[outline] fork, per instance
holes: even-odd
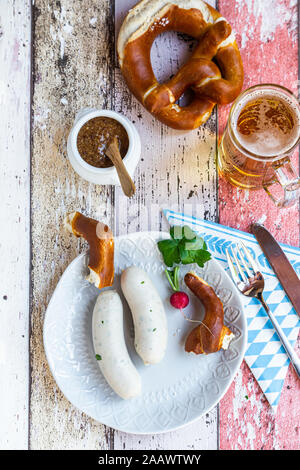
[[[226,254],[230,271],[233,279],[239,290],[242,294],[248,297],[257,298],[264,308],[269,317],[292,364],[299,378],[300,378],[300,360],[291,345],[275,317],[264,300],[263,293],[265,285],[264,278],[250,252],[245,245],[241,242],[237,249],[238,256],[232,248],[233,261],[228,249],[226,249]],[[234,261],[237,268],[237,271],[234,265]],[[245,255],[242,254],[241,247]]]

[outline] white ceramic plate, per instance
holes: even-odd
[[[52,373],[58,385],[68,400],[75,406],[96,420],[115,429],[136,434],[151,434],[169,431],[183,426],[197,419],[216,405],[228,389],[243,359],[246,343],[246,322],[241,301],[237,290],[229,277],[214,258],[202,270],[195,265],[180,270],[182,278],[189,269],[197,272],[214,288],[224,305],[226,323],[235,334],[235,339],[231,342],[230,349],[206,356],[189,354],[184,351],[184,343],[187,335],[195,326],[184,319],[179,311],[172,308],[169,302],[171,291],[164,273],[164,265],[156,244],[156,240],[167,238],[168,234],[146,232],[127,235],[115,239],[115,280],[114,287],[120,292],[120,275],[123,269],[135,264],[146,270],[159,292],[165,304],[169,330],[168,347],[164,360],[159,364],[146,367],[134,350],[133,341],[133,328],[131,315],[123,296],[125,338],[131,358],[141,374],[143,390],[140,397],[125,401],[118,397],[107,384],[99,369],[92,343],[92,312],[99,290],[86,281],[88,254],[81,254],[67,268],[58,284],[47,309],[44,325],[44,344],[47,357]],[[190,304],[185,313],[193,318],[202,319],[203,313],[200,301],[189,292]]]

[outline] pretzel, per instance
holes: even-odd
[[[185,277],[185,283],[189,288],[203,304],[205,309],[205,316],[202,324],[196,327],[189,335],[185,344],[185,351],[197,354],[209,354],[219,351],[221,348],[228,349],[230,341],[233,339],[234,335],[224,324],[224,314],[223,305],[221,301],[215,293],[212,287],[207,284],[204,280],[192,273],[188,273]]]
[[[215,104],[227,104],[233,101],[240,93],[243,83],[243,66],[239,50],[230,26],[224,18],[213,8],[201,0],[141,0],[127,15],[119,32],[117,48],[120,66],[124,77],[130,90],[145,107],[152,114],[163,123],[175,129],[188,130],[195,129],[207,121],[213,110]],[[198,44],[190,59],[180,69],[173,78],[163,84],[159,84],[152,69],[150,54],[151,47],[156,37],[164,31],[176,31],[187,34],[198,40]],[[182,95],[189,87],[194,93],[194,98],[190,104],[185,107],[181,107],[176,103]]]
[[[66,229],[71,233],[77,237],[83,237],[89,244],[89,262],[88,266],[89,270],[89,274],[86,279],[100,289],[104,287],[108,287],[112,285],[114,278],[114,242],[112,233],[108,226],[94,219],[89,218],[78,212],[72,212],[65,217],[64,224]]]

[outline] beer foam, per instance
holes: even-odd
[[[271,89],[269,90],[254,90],[243,97],[237,104],[234,110],[231,121],[232,127],[235,137],[243,148],[260,157],[274,157],[287,154],[294,147],[298,140],[300,135],[300,111],[296,98],[290,97],[284,91]],[[268,100],[275,100],[282,104],[284,109],[292,118],[293,124],[292,128],[282,127],[272,123],[270,117],[266,115]],[[249,115],[245,114],[249,121],[255,122],[256,128],[247,134],[239,132],[239,120],[248,106],[250,107],[253,102],[260,99],[261,103]],[[270,104],[268,110],[271,110]]]

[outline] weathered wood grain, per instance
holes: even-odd
[[[138,231],[169,229],[160,215],[163,207],[183,210],[187,213],[215,220],[217,212],[217,188],[215,160],[216,138],[216,120],[214,115],[207,125],[193,132],[179,132],[164,126],[146,111],[129,92],[117,67],[115,77],[115,88],[113,96],[114,109],[124,114],[135,123],[142,140],[142,158],[135,175],[137,190],[135,197],[130,200],[124,197],[121,190],[117,187],[115,195],[115,215],[116,233],[125,233]],[[118,432],[114,432],[114,449],[121,449],[202,449],[217,449],[217,407],[213,411],[188,428],[158,436],[134,436]],[[156,39],[152,51],[152,62],[155,73],[159,80],[164,81],[173,75],[190,54],[193,43],[189,39],[175,33],[167,33]],[[136,4],[136,0],[118,0],[115,5],[116,25],[116,35],[123,19],[129,8]]]
[[[112,225],[112,216],[108,202],[112,196],[111,188],[97,187],[78,178],[72,169],[66,157],[65,137],[79,109],[86,106],[111,107],[111,101],[114,35],[109,0],[81,2],[36,0],[34,8],[34,70],[32,176],[32,278],[31,391],[30,428],[30,448],[35,449],[101,449],[110,447],[109,434],[102,425],[93,421],[74,408],[63,396],[56,385],[49,370],[43,349],[42,332],[44,313],[53,291],[62,273],[72,259],[78,255],[82,245],[62,230],[62,222],[66,212],[78,209],[89,215],[102,218]]]
[[[152,436],[150,435],[143,436],[139,435],[131,435],[115,431],[114,436],[114,449],[119,450],[191,450],[210,450],[217,449],[218,445],[218,416],[216,408],[215,410],[203,416],[194,423],[176,431]]]
[[[33,193],[32,197],[33,227],[33,301],[31,428],[31,448],[41,448],[126,447],[126,437],[119,433],[117,437],[112,431],[107,433],[99,426],[82,416],[68,404],[57,389],[47,367],[41,343],[42,323],[43,314],[59,276],[75,254],[78,244],[59,231],[61,220],[67,209],[79,208],[92,215],[100,216],[107,211],[108,222],[114,223],[107,195],[115,202],[115,234],[138,230],[159,229],[162,225],[160,210],[163,205],[181,207],[188,200],[187,210],[208,217],[216,217],[216,168],[209,158],[215,149],[215,121],[188,136],[163,127],[142,109],[128,92],[118,70],[114,68],[113,39],[110,34],[112,23],[107,3],[100,1],[96,8],[91,1],[88,16],[71,2],[66,0],[51,6],[45,1],[37,2],[35,12],[35,68],[33,150]],[[73,173],[65,158],[64,138],[60,144],[61,135],[71,123],[76,109],[86,105],[112,107],[125,114],[136,123],[143,141],[143,156],[136,175],[137,197],[129,203],[118,188],[115,197],[109,188],[105,191],[80,181]],[[200,439],[208,449],[216,447],[216,409],[202,425],[186,445],[195,445]],[[163,50],[167,51],[174,38],[163,38]],[[167,74],[177,67],[179,59],[175,55]],[[161,63],[157,65],[159,74],[165,68],[164,57],[160,57]],[[182,434],[178,433],[178,446],[182,441]],[[210,207],[204,211],[204,203]],[[51,266],[50,274],[45,266]],[[116,7],[120,8],[121,2],[117,2]],[[100,196],[104,201],[100,206]]]
[[[0,449],[26,449],[28,442],[28,404],[29,362],[28,358],[29,326],[30,209],[30,39],[31,35],[30,20],[30,0],[16,0],[11,2],[0,2],[0,66],[1,70],[0,81],[0,162],[1,174],[0,197],[0,216],[1,220],[0,243],[1,273],[0,309]]]
[[[219,6],[222,13],[231,23],[236,31],[241,48],[246,73],[245,88],[258,83],[278,83],[296,92],[298,83],[297,8],[297,0],[245,0],[219,0]],[[276,417],[273,413],[260,389],[245,363],[232,386],[220,404],[220,445],[222,449],[299,449],[299,420],[300,416],[299,401],[300,384],[291,366],[287,376]],[[278,240],[297,246],[299,245],[299,208],[278,210],[263,191],[250,193],[239,190],[220,180],[220,190],[219,194],[221,223],[247,231],[251,223],[258,221],[265,224]],[[220,117],[220,129],[224,127],[227,113],[223,111]],[[296,167],[298,158],[296,153],[294,160]]]
[[[129,202],[118,188],[116,192],[116,211],[121,208],[116,214],[117,232],[127,232],[139,230],[157,230],[165,226],[161,217],[160,210],[164,207],[182,209],[189,213],[214,220],[217,216],[217,188],[215,158],[216,140],[216,118],[214,114],[206,126],[192,132],[180,132],[169,128],[153,118],[137,101],[129,92],[118,67],[115,76],[114,109],[128,116],[135,124],[142,138],[142,157],[135,176],[139,186],[136,197]],[[158,79],[163,82],[176,72],[189,56],[194,44],[190,39],[174,32],[161,35],[154,43],[151,53],[153,67]],[[137,3],[136,0],[118,0],[115,5],[116,27],[116,37],[120,26],[128,10]],[[215,6],[215,1],[210,1],[211,6]]]
[[[125,10],[135,1],[88,0],[84,2],[35,0],[33,10],[33,64],[34,80],[33,99],[31,208],[32,214],[32,281],[30,437],[30,448],[36,449],[216,449],[219,443],[222,449],[299,449],[299,402],[295,399],[300,390],[293,371],[289,370],[277,415],[273,416],[268,405],[247,366],[243,364],[234,383],[222,401],[220,406],[194,424],[176,432],[153,436],[133,436],[108,429],[79,412],[63,397],[50,373],[43,350],[42,337],[43,315],[59,278],[69,263],[84,246],[62,231],[61,223],[66,211],[77,209],[105,220],[119,233],[167,228],[159,212],[162,207],[179,208],[198,216],[214,220],[218,213],[218,183],[221,222],[246,230],[250,222],[261,219],[280,240],[297,245],[299,241],[298,210],[277,211],[266,198],[238,191],[217,178],[214,157],[216,145],[216,120],[215,115],[204,128],[188,134],[178,133],[159,124],[139,105],[126,89],[114,57],[114,9],[117,31]],[[0,4],[0,103],[6,111],[0,115],[0,161],[3,179],[0,191],[2,196],[1,215],[6,222],[0,241],[1,258],[8,269],[3,277],[0,298],[0,401],[1,405],[0,448],[26,448],[28,440],[28,368],[29,238],[30,234],[29,215],[30,171],[29,167],[30,39],[30,1],[13,0],[9,6]],[[143,155],[135,176],[137,195],[130,203],[117,188],[99,187],[84,182],[75,175],[66,158],[65,137],[77,111],[84,106],[114,108],[134,120],[143,140]],[[296,0],[219,0],[220,9],[237,31],[246,69],[246,86],[270,80],[284,85],[296,91],[298,50]],[[163,79],[174,72],[189,51],[190,43],[175,34],[159,38],[153,48],[153,59],[158,76]],[[220,111],[220,129],[224,127],[227,112]],[[169,50],[174,53],[169,61]]]

